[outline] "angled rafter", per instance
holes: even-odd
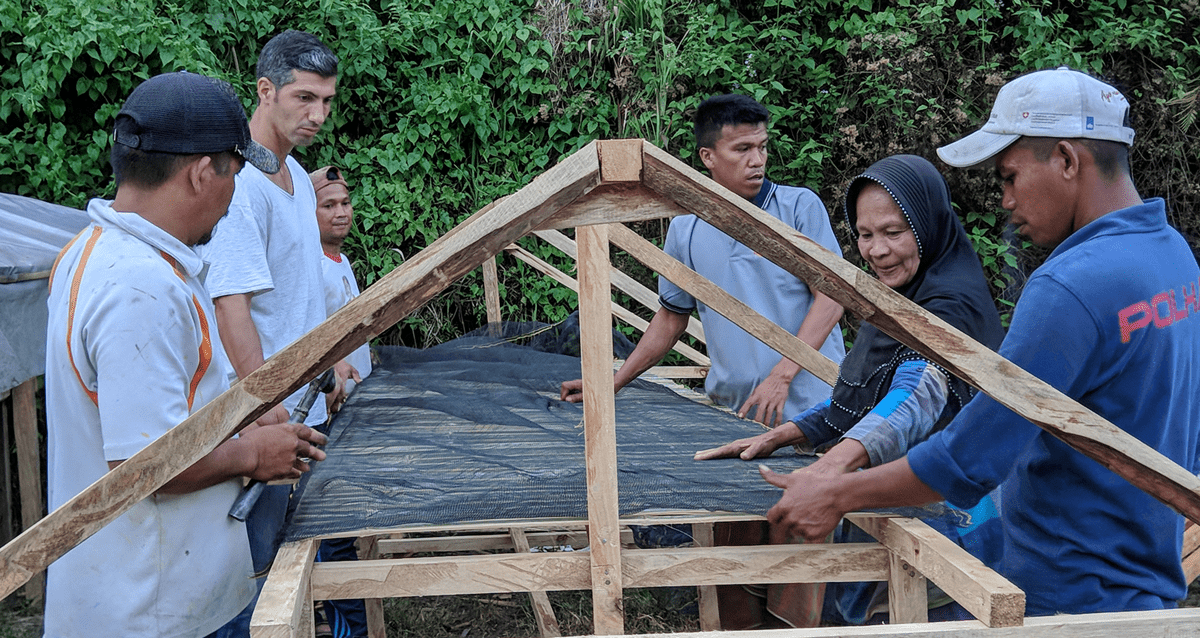
[[[0,599],[7,596],[50,563],[170,480],[316,375],[433,297],[436,293],[600,183],[600,166],[594,142],[567,158],[515,194],[475,214],[368,289],[320,325],[269,359],[263,366],[0,549]]]
[[[644,145],[643,184],[649,186],[795,275],[894,338],[926,356],[1017,413],[1107,467],[1192,520],[1200,522],[1200,479],[1148,446],[938,318],[768,214],[648,143]]]
[[[838,366],[817,350],[813,348],[703,277],[621,224],[612,224],[610,236],[613,243],[642,263],[653,269],[706,305],[831,386],[837,380]]]

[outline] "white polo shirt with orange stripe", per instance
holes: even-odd
[[[108,462],[127,459],[227,389],[230,369],[217,333],[211,302],[202,282],[204,264],[193,250],[136,214],[114,212],[108,201],[92,200],[88,210],[94,222],[65,248],[51,276],[46,376],[49,506],[55,509],[108,472]],[[226,515],[241,488],[240,480],[231,480],[187,495],[151,495],[51,565],[48,572],[45,620],[46,638],[105,635],[129,637],[206,636],[244,609],[255,591],[245,526]]]

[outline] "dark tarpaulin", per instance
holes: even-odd
[[[587,516],[582,405],[559,401],[559,382],[580,376],[580,359],[476,337],[466,337],[426,350],[393,347],[377,350],[382,362],[358,388],[331,423],[328,457],[308,476],[286,535],[289,540],[375,528]],[[703,397],[680,387],[691,399],[653,382],[638,380],[618,392],[616,404],[619,507],[622,515],[657,511],[704,510],[764,514],[782,493],[759,477],[757,463],[732,459],[696,462],[693,453],[763,431],[760,425],[692,399]],[[764,461],[777,471],[790,472],[816,460],[787,448]]]

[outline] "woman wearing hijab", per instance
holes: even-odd
[[[996,350],[1003,337],[1003,330],[978,257],[951,206],[948,189],[941,175],[925,158],[897,154],[875,163],[850,183],[843,207],[861,254],[881,282],[988,347]],[[911,447],[946,425],[971,398],[973,389],[915,351],[865,322],[841,365],[831,398],[763,434],[697,453],[696,460],[738,456],[745,460],[767,456],[787,444],[813,449],[838,440],[808,471],[847,472],[901,458]],[[870,593],[860,589],[855,596],[838,596],[843,619],[860,623],[870,615]],[[809,619],[797,622],[793,613],[780,609],[778,591],[773,586],[768,607],[793,624],[807,624],[815,610],[808,610]]]

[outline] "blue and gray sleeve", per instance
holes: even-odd
[[[896,370],[888,394],[843,437],[859,441],[866,449],[873,467],[903,457],[912,446],[928,437],[947,403],[948,378],[941,370],[925,361],[920,359],[903,362]]]

